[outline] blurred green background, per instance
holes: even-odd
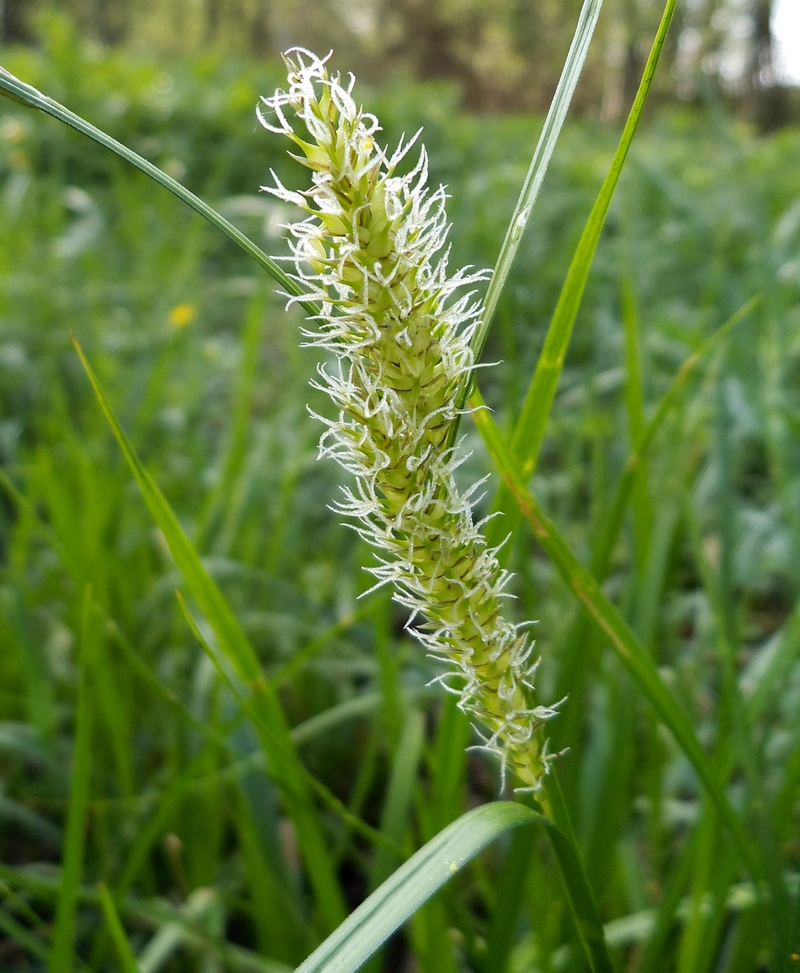
[[[209,52],[273,63],[277,52],[298,44],[321,54],[334,49],[339,69],[354,72],[361,79],[384,83],[397,75],[416,80],[446,79],[458,83],[462,105],[479,110],[547,109],[582,5],[578,0],[323,0],[308,4],[292,0],[61,0],[56,6],[46,0],[4,0],[0,8],[0,43],[33,42],[41,32],[41,17],[56,10],[73,22],[79,37],[169,62],[176,57],[208,56]],[[798,43],[796,22],[786,10],[794,0],[686,0],[678,5],[655,90],[663,100],[678,98],[704,104],[721,102],[766,130],[798,117],[798,93],[784,82]],[[612,122],[622,116],[633,97],[662,8],[657,0],[608,0],[577,96],[576,108]]]
[[[45,969],[69,789],[82,597],[87,585],[107,624],[91,671],[95,728],[83,904],[79,913],[76,969],[117,969],[90,895],[101,879],[125,902],[128,932],[146,970],[288,969],[254,965],[256,953],[291,967],[319,938],[289,829],[256,757],[256,741],[190,633],[173,594],[180,580],[120,457],[69,341],[74,332],[101,377],[120,419],[237,612],[302,739],[306,765],[359,820],[378,826],[389,767],[412,699],[428,720],[405,840],[410,848],[472,803],[497,797],[496,769],[472,753],[455,768],[439,766],[443,731],[469,743],[468,727],[426,684],[436,672],[404,630],[404,616],[382,591],[360,602],[371,554],[329,509],[341,474],[314,457],[320,429],[306,413],[329,407],[309,385],[317,355],[298,347],[300,320],[257,267],[185,207],[119,160],[51,119],[4,100],[0,104],[0,873],[0,969]],[[761,787],[784,868],[800,871],[800,627],[796,605],[800,572],[800,141],[796,90],[773,82],[768,2],[688,4],[682,7],[597,253],[533,488],[587,562],[631,444],[633,415],[650,412],[683,361],[752,295],[762,299],[691,384],[654,445],[614,555],[606,589],[644,640],[710,749],[731,729],[724,672],[731,672],[749,704]],[[577,18],[579,4],[511,0],[294,4],[288,0],[69,0],[56,11],[32,0],[3,0],[1,64],[148,157],[210,202],[272,254],[285,252],[280,226],[295,214],[259,190],[273,168],[288,186],[307,178],[255,119],[254,104],[283,80],[278,50],[295,43],[335,52],[334,67],[358,73],[360,100],[380,118],[388,145],[423,125],[433,183],[448,185],[454,263],[493,264]],[[653,956],[643,934],[621,935],[618,956],[640,970],[765,970],[758,908],[729,908],[724,894],[739,876],[729,846],[709,824],[697,781],[589,627],[543,555],[523,531],[513,545],[515,616],[536,618],[543,699],[570,696],[552,726],[553,746],[572,748],[558,766],[603,918],[633,916],[698,890],[716,895],[711,912],[675,920]],[[506,431],[512,428],[577,240],[612,154],[661,10],[646,0],[607,0],[590,58],[490,338],[480,385]],[[479,969],[498,857],[471,871],[436,909],[430,935],[414,930],[393,946],[384,969]],[[546,957],[573,938],[549,857],[532,858],[512,969],[552,969]],[[350,906],[365,893],[372,847],[330,806],[323,814]],[[467,478],[491,471],[481,444],[467,421]],[[165,924],[189,915],[193,932],[159,952],[153,944]],[[719,866],[698,873],[697,835]],[[457,781],[441,802],[444,770]]]

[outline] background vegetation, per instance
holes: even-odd
[[[306,765],[319,784],[319,815],[350,908],[406,855],[473,804],[497,798],[497,768],[465,750],[468,724],[428,682],[436,672],[403,630],[404,617],[381,592],[360,600],[369,552],[327,509],[339,474],[314,458],[318,431],[305,410],[327,408],[308,387],[315,354],[298,349],[298,313],[286,313],[272,283],[199,219],[118,160],[49,119],[4,101],[0,110],[0,728],[0,968],[17,971],[54,968],[51,945],[77,733],[91,733],[87,841],[77,913],[75,969],[118,969],[112,934],[100,920],[98,881],[111,889],[142,971],[291,970],[326,932],[298,860],[296,839],[264,769],[255,734],[199,648],[174,595],[180,577],[133,484],[69,341],[74,331],[110,394],[122,423],[237,613],[288,713]],[[680,698],[746,821],[770,846],[796,897],[800,860],[800,617],[797,610],[800,552],[800,132],[790,127],[763,138],[714,102],[709,109],[662,107],[635,143],[595,262],[533,488],[584,562],[591,563]],[[768,970],[769,919],[686,761],[661,729],[537,546],[522,532],[509,552],[520,616],[536,618],[543,698],[568,698],[551,728],[560,776],[587,870],[620,970]],[[254,120],[253,106],[281,80],[278,66],[211,55],[149,60],[83,42],[66,18],[40,20],[38,46],[4,49],[2,64],[151,158],[276,252],[287,211],[258,190],[273,166],[288,185],[305,177]],[[510,970],[583,969],[548,849],[527,835],[489,853],[420,913],[384,954],[384,970],[501,970],[498,942],[511,941]],[[424,124],[433,180],[449,185],[455,262],[493,264],[541,123],[535,115],[468,113],[457,82],[409,80],[360,96],[383,122],[388,143]],[[615,133],[590,114],[565,130],[492,334],[480,386],[506,431],[513,426],[575,244],[614,148]],[[762,299],[689,380],[638,473],[623,531],[604,570],[597,564],[616,483],[644,423],[677,371],[714,331],[756,293]],[[467,475],[491,471],[479,438],[464,422],[473,450]],[[145,40],[134,4],[119,35]],[[224,48],[228,9],[209,3]],[[87,701],[82,730],[75,714],[79,691]],[[501,82],[477,103],[503,98]]]
[[[57,8],[71,17],[82,35],[106,45],[117,45],[164,57],[204,54],[213,50],[272,60],[276,52],[298,43],[314,51],[333,50],[359,78],[383,81],[396,73],[421,80],[444,79],[457,82],[463,103],[472,109],[547,109],[578,17],[582,0],[351,0],[317,0],[312,4],[294,0],[60,0]],[[678,5],[654,93],[664,101],[675,97],[705,104],[722,102],[763,129],[775,128],[800,112],[799,98],[780,82],[780,63],[770,25],[779,0],[684,0]],[[576,108],[614,122],[628,112],[663,6],[655,0],[608,0],[577,97]],[[34,39],[39,15],[53,6],[48,0],[2,0],[0,7],[0,43]]]

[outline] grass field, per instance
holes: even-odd
[[[344,476],[330,463],[315,461],[319,428],[306,411],[331,412],[326,398],[310,387],[318,354],[299,347],[300,311],[286,311],[272,281],[211,228],[140,174],[52,120],[3,100],[0,111],[0,964],[3,970],[265,971],[287,973],[408,855],[467,809],[500,798],[497,766],[473,751],[469,722],[431,680],[439,671],[404,629],[406,617],[385,590],[358,598],[371,585],[369,548],[328,509]],[[800,948],[800,269],[800,130],[760,138],[722,116],[666,109],[648,114],[632,151],[597,252],[531,490],[636,634],[696,730],[772,884],[762,895],[684,754],[524,525],[506,548],[518,618],[536,618],[540,698],[566,701],[549,727],[557,774],[617,969],[647,973],[740,973],[795,968]],[[279,83],[279,69],[214,61],[160,67],[80,48],[61,25],[50,30],[48,55],[0,51],[0,62],[158,163],[214,205],[271,253],[284,252],[280,224],[294,214],[258,190],[273,166],[288,186],[306,178],[254,119],[255,100]],[[522,830],[492,846],[413,917],[369,970],[491,973],[586,969],[550,848]],[[326,905],[298,852],[298,839],[247,714],[204,652],[174,591],[181,591],[203,638],[214,638],[145,505],[72,346],[79,340],[123,428],[223,592],[276,692],[313,785],[315,819],[337,888]],[[566,128],[499,309],[478,383],[501,429],[510,437],[575,246],[619,136],[585,120]],[[538,118],[463,116],[446,85],[360,93],[384,125],[387,144],[424,123],[434,185],[448,185],[454,264],[493,265],[538,133]],[[671,406],[634,471],[620,523],[613,518],[618,484],[651,416],[678,373],[683,376]],[[485,511],[498,481],[475,426],[465,419],[466,478],[490,474]],[[756,295],[759,301],[696,362],[692,357],[718,328]]]

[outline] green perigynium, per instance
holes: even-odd
[[[409,175],[394,175],[415,138],[389,156],[375,141],[378,119],[358,109],[351,95],[354,79],[346,86],[327,72],[325,61],[300,48],[287,53],[289,89],[262,100],[274,115],[257,114],[267,129],[288,136],[303,154],[295,156],[313,172],[311,189],[292,192],[279,183],[265,189],[311,215],[290,228],[295,274],[307,297],[321,307],[306,342],[332,352],[338,364],[334,370],[319,369],[320,383],[340,411],[337,420],[326,419],[319,454],[331,456],[355,476],[355,489],[346,488],[336,509],[352,518],[359,533],[379,552],[379,565],[371,569],[380,584],[393,583],[397,600],[410,609],[414,633],[433,657],[449,665],[440,682],[460,697],[459,706],[482,724],[483,747],[499,755],[503,772],[511,769],[523,788],[537,789],[550,761],[541,727],[555,709],[530,703],[535,667],[530,640],[501,611],[508,578],[472,516],[473,497],[478,485],[460,493],[454,475],[460,462],[446,435],[457,416],[456,392],[475,366],[469,343],[481,311],[472,291],[454,298],[454,292],[486,278],[465,268],[447,277],[445,189],[428,192],[425,149]],[[290,112],[306,131],[298,135]]]

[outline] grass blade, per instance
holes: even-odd
[[[98,888],[100,897],[100,903],[107,923],[116,946],[123,973],[140,973],[140,969],[130,945],[119,917],[112,897],[105,884],[100,883]]]
[[[426,844],[385,882],[297,969],[295,973],[352,973],[426,901],[480,851],[499,836],[523,825],[538,825],[546,828],[557,852],[579,928],[593,973],[613,973],[605,945],[602,927],[597,916],[580,863],[572,845],[551,821],[522,804],[511,802],[496,802],[468,812]]]
[[[409,810],[412,804],[418,769],[424,742],[424,718],[419,710],[411,709],[407,715],[404,728],[397,745],[381,817],[380,832],[397,846],[402,847],[403,839],[408,823]],[[390,846],[384,845],[379,848],[370,872],[369,885],[372,890],[380,885],[390,874],[397,860]]]
[[[181,527],[166,499],[138,458],[121,428],[89,363],[76,340],[75,346],[103,411],[140,488],[144,499],[163,535],[191,593],[215,634],[221,651],[240,679],[252,693],[250,704],[258,716],[258,728],[271,773],[280,787],[290,815],[296,827],[301,851],[327,927],[334,928],[344,918],[345,910],[342,897],[312,803],[305,771],[295,750],[283,712],[273,688],[265,678],[255,652],[219,588],[204,567],[198,554]]]
[[[29,107],[37,109],[60,121],[114,153],[146,175],[188,205],[226,235],[240,247],[274,278],[289,295],[298,296],[301,292],[297,284],[266,254],[244,234],[212,207],[152,163],[76,114],[30,85],[22,81],[0,67],[0,94]],[[298,301],[308,315],[314,316],[319,310],[309,301]]]
[[[514,836],[507,852],[505,864],[496,884],[497,897],[488,932],[485,970],[489,973],[506,973],[514,942],[514,933],[525,898],[525,883],[534,846],[535,835],[528,831],[517,831]]]
[[[518,200],[500,251],[485,298],[480,324],[471,343],[476,362],[480,359],[498,302],[521,241],[543,181],[584,63],[602,5],[602,0],[585,0],[563,69]],[[461,392],[461,407],[467,397],[469,382]]]
[[[634,284],[630,271],[627,267],[622,280],[621,297],[622,317],[624,337],[624,356],[626,379],[624,389],[624,400],[626,409],[629,440],[634,447],[639,443],[645,426],[644,395],[639,328],[639,317]],[[650,501],[647,463],[642,459],[635,475],[632,505],[635,561],[638,566],[646,563],[653,517],[652,505]],[[634,583],[638,589],[642,582],[641,577]]]
[[[662,681],[650,656],[613,604],[606,598],[592,574],[576,559],[554,524],[543,512],[525,484],[524,474],[486,408],[479,408],[472,416],[505,483],[536,536],[570,590],[576,595],[637,683],[694,768],[734,839],[743,860],[758,883],[764,877],[760,858],[754,853],[752,841],[730,804],[710,760],[700,744],[686,715]],[[484,404],[477,392],[473,397],[479,407]]]
[[[85,843],[85,836],[89,797],[92,737],[92,720],[90,675],[95,639],[99,636],[93,618],[91,587],[86,585],[83,597],[80,672],[78,692],[74,757],[61,877],[52,946],[48,958],[48,973],[69,973],[73,966],[73,950],[77,919],[78,891],[81,881]]]
[[[40,960],[43,964],[47,962],[48,951],[38,938],[24,926],[7,913],[4,909],[0,909],[0,931],[4,936],[4,943],[13,943],[20,949],[25,951]]]
[[[248,716],[255,727],[265,751],[268,752],[271,747],[269,720],[268,714],[264,713],[257,693],[250,697],[245,696],[241,689],[231,677],[217,651],[205,637],[181,595],[177,593],[180,605],[189,626],[214,666],[221,680],[233,694],[244,713]],[[338,814],[346,825],[381,847],[388,845],[395,854],[399,850],[389,843],[389,839],[352,813],[325,785],[301,768],[309,787],[321,798],[334,813]],[[291,730],[291,739],[297,743],[298,736]],[[356,699],[351,702],[358,704],[362,700]],[[323,712],[322,717],[331,715]]]
[[[620,531],[625,510],[636,481],[637,473],[665,419],[678,400],[690,377],[705,357],[742,321],[753,311],[760,301],[760,296],[755,296],[748,301],[711,335],[705,342],[682,363],[651,417],[642,430],[620,476],[609,511],[598,532],[599,540],[592,559],[592,572],[600,582],[605,578],[613,549]]]
[[[611,201],[629,149],[644,108],[677,1],[668,0],[645,67],[642,79],[613,159],[584,229],[558,300],[538,362],[512,440],[512,451],[518,459],[523,478],[527,481],[534,471],[558,382],[594,255]],[[493,509],[505,509],[511,500],[508,487],[500,486]],[[500,531],[508,531],[509,523],[502,526],[495,522],[487,532],[491,543],[498,543]],[[479,397],[472,396],[469,403],[473,408],[479,404]]]

